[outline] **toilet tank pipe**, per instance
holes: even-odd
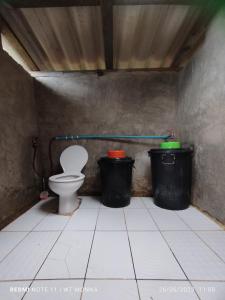
[[[86,140],[101,139],[165,139],[165,140],[170,138],[172,136],[170,135],[151,136],[127,135],[111,135],[105,134],[107,135],[70,135],[60,136],[56,136],[52,139],[61,141],[64,140],[81,140],[88,139]]]

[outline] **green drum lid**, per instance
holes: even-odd
[[[181,143],[178,141],[170,141],[168,142],[164,142],[160,144],[160,148],[163,149],[180,149],[181,147]]]

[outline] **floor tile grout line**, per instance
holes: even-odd
[[[117,222],[115,223],[120,225],[119,228],[120,226],[119,230],[117,227],[116,229],[112,227],[116,224],[112,223],[109,224],[109,229],[105,229],[104,226],[107,227],[107,224],[104,224],[105,222],[104,218],[102,224],[100,223],[97,224],[96,229],[97,232],[125,232],[126,230],[125,222],[122,224],[120,224],[121,220],[121,216],[123,221],[124,221],[124,219],[123,208],[110,208],[110,206],[108,211],[108,209],[104,209],[105,212],[106,210],[109,214],[113,215],[113,220],[114,220],[118,221],[115,218],[115,214],[118,218],[119,215],[119,222]],[[101,217],[107,215],[107,213],[103,213],[103,211],[104,210],[100,209],[100,213]],[[108,216],[110,217],[106,220],[108,221],[108,219],[112,216]],[[100,216],[99,217],[100,219]]]
[[[86,279],[88,268],[91,255],[93,245],[95,236],[97,229],[96,231],[99,216],[100,212],[100,208],[99,208],[96,220],[95,226],[93,231],[94,231],[91,244],[90,250],[87,263],[85,274],[84,279]]]
[[[221,283],[225,283],[225,280],[215,280],[209,279],[211,280],[199,279],[178,279],[158,278],[137,278],[138,281],[163,281],[182,282],[198,282]],[[58,278],[38,279],[34,279],[36,280],[30,279],[26,279],[6,280],[0,280],[0,283],[15,282],[19,282],[24,281],[22,282],[32,281],[32,280],[36,282],[41,281],[69,281],[76,280],[74,281],[84,280],[84,278],[82,277],[77,277],[79,278],[73,277],[69,278]],[[99,277],[95,278],[86,278],[86,280],[93,281],[118,281],[116,280],[125,281],[133,281],[136,279],[132,278],[119,278],[121,277],[113,278],[102,278]]]
[[[203,244],[207,246],[207,248],[213,252],[225,265],[225,260],[213,249],[212,249],[210,245],[206,244],[208,243],[204,241],[201,237],[202,236],[200,236],[196,233],[198,232],[192,231],[199,239],[199,240],[203,242]]]
[[[168,242],[161,231],[151,212],[152,211],[148,210],[149,213],[153,220],[153,221],[158,229],[159,229],[159,232],[161,236],[167,245],[175,259],[180,267],[186,278],[189,283],[194,290],[196,297],[200,300],[201,300],[199,296],[195,290],[195,289],[188,277],[184,270],[175,254],[170,246]]]
[[[206,215],[199,210],[198,210],[192,205],[189,207],[192,208],[196,209],[198,214],[205,217],[208,221],[212,222],[212,223],[217,225],[219,229],[215,229],[203,230],[205,229],[201,230],[197,230],[200,231],[224,231],[224,228],[223,228],[219,225],[213,220],[208,217],[206,216],[208,215]],[[177,216],[193,231],[196,229],[194,229],[187,223],[185,219],[182,218],[178,212],[180,212],[183,210],[178,210],[174,211]]]
[[[182,222],[189,228],[190,228],[191,232],[192,231],[192,227],[177,213],[180,211],[175,211],[175,213]]]
[[[211,248],[207,243],[206,245],[206,242],[202,240],[198,234],[191,228],[189,224],[185,222],[186,221],[182,219],[184,218],[181,218],[179,214],[175,212],[179,219],[189,228],[191,229],[186,231],[187,232],[191,232],[195,234],[211,251],[221,260],[222,260],[223,263],[225,263],[225,261],[212,249]],[[192,287],[194,288],[194,286],[192,284],[191,279],[189,279],[181,266],[178,260],[177,258],[177,260],[185,275],[188,279],[189,280]],[[166,242],[171,250],[172,254],[173,252],[163,235],[160,229],[160,232]],[[149,213],[151,214],[151,212],[149,209]],[[199,297],[197,293],[198,292],[195,292],[197,295]],[[162,232],[166,232],[165,230]],[[174,253],[175,259],[176,257]],[[221,230],[217,230],[220,231],[221,233]],[[152,217],[154,220],[153,216]]]
[[[33,230],[46,216],[43,216],[43,218],[41,218],[41,220],[31,229],[27,231],[7,231],[1,230],[1,232],[26,232],[27,234],[16,244],[2,260],[0,260],[0,262],[1,264],[13,250],[17,248],[18,245],[19,247],[19,245],[29,234],[33,232]],[[33,206],[24,213],[24,214],[32,210],[33,210],[36,205],[36,204]],[[21,216],[14,220],[15,221],[19,218],[23,216],[23,213]],[[11,224],[10,222],[9,226]],[[48,212],[47,216],[48,214],[49,214]]]
[[[94,242],[94,240],[96,232],[97,225],[100,212],[100,207],[99,207],[97,216],[94,230],[92,240],[89,254],[87,262],[87,264],[83,280],[82,291],[81,290],[80,300],[82,300],[83,296],[83,290],[84,290],[87,277],[87,275],[90,259],[91,255]]]
[[[55,246],[59,239],[63,233],[65,228],[70,220],[71,219],[68,219],[63,228],[61,231],[60,230],[57,232],[60,232],[58,236],[56,240],[53,244],[51,248],[47,254],[45,258],[40,266],[33,279],[32,279],[30,284],[28,288],[30,288],[35,281],[37,275],[41,269],[48,257],[51,252]],[[21,299],[22,300],[23,300],[27,293],[27,290]],[[74,213],[76,212],[75,210]],[[79,207],[78,208],[79,210]]]
[[[133,255],[131,247],[131,243],[130,241],[128,229],[127,225],[125,212],[123,208],[123,211],[124,219],[126,230],[128,240],[130,253],[131,255],[133,268],[135,277],[135,281],[137,277],[136,275],[136,271],[135,268]]]
[[[199,300],[201,300],[201,299],[196,290],[194,286],[191,281],[190,279],[189,282],[194,291],[195,294]]]
[[[54,247],[62,234],[62,231],[60,231],[60,233],[56,240],[53,244],[51,248],[47,254],[45,258],[41,264],[33,279],[31,279],[31,282],[28,288],[30,288],[33,283],[35,280],[37,275],[41,269],[48,257]],[[21,299],[22,300],[23,300],[27,293],[27,291]]]
[[[32,226],[31,232],[33,232],[36,227],[48,216],[51,214],[49,213],[41,219],[33,228]]]
[[[192,231],[195,232],[195,231],[202,232],[209,232],[207,231],[214,232],[224,232],[220,230],[195,230],[191,229],[181,230],[180,229],[166,230],[165,229],[160,231],[164,232],[165,230],[165,232],[172,231],[176,231],[183,232],[181,231],[188,232]]]
[[[161,236],[167,245],[167,246],[171,252],[174,257],[176,261],[180,267],[182,271],[187,279],[188,280],[189,280],[188,277],[185,272],[178,259],[175,255],[175,254],[171,248],[168,242],[165,238],[161,231],[160,230],[159,226],[158,225],[152,215],[150,211],[148,211],[153,221],[158,229]]]
[[[197,232],[199,231],[200,232],[208,232],[206,231],[215,232],[224,232],[224,230],[195,230],[180,216],[177,212],[176,210],[175,213],[178,217],[189,229],[190,230],[185,230],[183,231],[190,232],[191,232],[195,234],[207,247],[208,248],[225,264],[225,260],[223,259],[222,258],[215,250],[211,248],[211,246],[206,243],[208,242],[206,242],[199,236]],[[162,230],[164,231],[159,230],[162,232],[167,232],[170,230]],[[177,231],[182,232],[178,230],[173,230],[176,232]],[[151,214],[151,211],[148,212]],[[201,214],[200,210],[199,213]]]
[[[161,211],[161,209],[164,210],[169,211],[175,213],[175,214],[182,223],[184,223],[184,225],[186,225],[188,229],[181,230],[177,229],[179,230],[161,230],[160,228],[160,231],[190,231],[191,229],[191,228],[177,213],[177,211],[166,209],[165,209],[158,207]],[[150,207],[148,210],[152,217],[153,218],[154,218],[151,212],[152,209]]]
[[[126,220],[125,210],[123,209],[124,220],[126,229],[127,236],[129,245],[129,248],[131,256],[133,268],[134,272],[136,285],[138,293],[139,300],[141,300],[140,292],[138,283],[136,273],[134,261],[132,250],[131,245],[129,234]]]
[[[42,222],[45,217],[46,219],[46,216],[50,214],[49,213],[45,216],[43,216],[31,229],[27,230],[4,230],[4,227],[0,232],[32,232],[36,226],[37,226]],[[11,224],[15,221],[22,217],[24,215],[22,215],[20,216],[11,223],[7,225],[7,226]],[[28,209],[27,213],[29,211]],[[30,209],[32,209],[31,207]]]
[[[148,208],[143,199],[141,197],[141,200],[145,208],[148,210]]]
[[[38,226],[43,222],[41,221],[45,221],[46,218],[52,215],[58,215],[55,213],[49,213],[46,217],[39,222],[32,230],[32,232],[56,232],[64,230],[64,225],[60,227],[62,227],[61,229],[57,229],[41,230],[37,230],[35,229],[39,227]],[[68,219],[69,221],[71,218],[71,216],[64,216],[69,218]],[[67,222],[66,220],[65,224]]]
[[[215,231],[225,231],[225,228],[223,223],[218,220],[214,218],[205,211],[200,209],[196,206],[194,204],[190,204],[189,208],[193,208],[196,212],[202,216],[203,216],[209,221],[217,225],[220,229],[216,229]],[[177,214],[180,211],[176,211]],[[213,229],[212,231],[214,231]]]
[[[32,232],[45,218],[51,214],[51,212],[46,212],[48,213],[44,216],[43,217],[37,224],[33,227],[32,228],[30,231]],[[29,211],[30,210],[34,210],[39,209],[39,207],[35,208],[34,207],[42,201],[44,200],[38,200],[40,201],[28,210]],[[47,201],[51,201],[55,199],[57,198],[51,198],[49,199],[48,197]]]
[[[148,207],[143,199],[144,198],[149,198],[147,197],[140,197],[142,202],[144,205],[144,206],[147,210],[152,209],[156,209],[159,207]],[[153,200],[153,198],[152,197],[148,197],[151,199],[152,203],[154,203]]]
[[[15,250],[19,245],[23,240],[24,242],[24,240],[30,233],[30,231],[26,231],[27,235],[26,233],[25,235],[12,249],[0,260],[0,264]]]
[[[188,223],[184,222],[186,221],[182,219],[183,222],[190,228],[190,232],[194,233],[194,235],[196,235],[199,239],[199,240],[203,242],[203,244],[205,244],[207,248],[213,252],[225,265],[225,260],[223,259],[222,258],[215,250],[211,248],[211,246],[206,243],[197,233],[199,230],[195,230],[190,227]],[[224,232],[224,230],[223,230],[217,230],[215,231]],[[180,214],[176,214],[180,219],[182,218],[178,215]],[[211,231],[209,230],[204,230],[206,231],[202,231],[204,232]],[[213,232],[214,232],[214,230],[210,230]],[[201,213],[200,211],[199,213]]]
[[[198,232],[225,232],[225,231],[221,230],[195,230],[185,229],[187,230],[179,229],[167,229],[169,230],[164,229],[159,231],[164,232],[191,232],[189,231]],[[25,233],[38,232],[58,232],[63,230],[61,229],[56,229],[52,230],[51,229],[47,230],[29,231],[2,231],[2,232],[11,233],[16,233],[21,232]],[[135,229],[128,229],[129,232],[139,232],[141,231],[146,232],[150,231],[151,232],[158,231],[158,229]],[[64,229],[64,232],[79,232],[92,231],[94,230],[86,229]],[[126,231],[126,229],[97,229],[96,231],[110,232],[111,231]],[[1,230],[0,232],[1,233]]]
[[[64,226],[62,230],[58,229],[60,230],[46,230],[47,231],[42,230],[38,230],[36,231],[35,228],[40,225],[41,222],[43,221],[49,216],[53,214],[57,215],[57,208],[56,211],[48,211],[46,215],[31,229],[31,232],[48,232],[50,231],[50,232],[54,231],[59,232],[57,231],[62,231],[65,229]],[[58,200],[58,197],[52,197],[54,198],[49,197],[51,198],[46,201]],[[50,209],[54,209],[54,205],[53,207],[50,207]],[[34,206],[31,208],[29,209],[34,209],[35,206]],[[72,216],[69,216],[69,221],[71,217]],[[80,203],[78,207],[79,208],[81,203]],[[44,200],[41,200],[38,202],[42,201]],[[37,209],[39,209],[38,206]],[[75,212],[77,209],[74,211]]]

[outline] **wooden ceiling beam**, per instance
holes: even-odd
[[[1,36],[3,24],[3,21],[0,15],[0,51],[2,48],[2,40]]]
[[[100,6],[101,4],[101,0],[4,0],[3,2],[15,8],[27,8],[50,7],[60,7],[81,6]],[[204,5],[205,1],[203,0],[194,0],[196,1],[190,0],[111,0],[108,1],[112,3],[112,5],[197,5],[201,4]]]
[[[106,69],[108,70],[112,70],[113,68],[113,1],[111,0],[101,0],[102,21],[103,31],[104,47],[105,59]]]
[[[2,34],[5,35],[8,41],[13,48],[23,60],[25,63],[28,69],[32,71],[38,71],[39,69],[32,59],[29,54],[23,46],[10,29],[4,21],[2,19]]]
[[[4,3],[9,5],[14,8],[29,8],[48,7],[62,7],[81,6],[96,6],[100,5],[100,0],[4,0]]]
[[[113,3],[115,5],[195,5],[204,4],[204,0],[194,0],[196,1],[190,0],[114,0]]]
[[[73,77],[78,75],[76,74],[95,74],[99,77],[99,70],[75,70],[71,71],[37,71],[31,72],[32,77],[59,77],[63,75],[69,77]],[[100,70],[101,72],[101,76],[108,74],[117,72],[118,73],[147,72],[154,72],[158,73],[165,72],[178,72],[182,69],[178,68],[140,68],[136,69],[130,68],[132,69],[124,69],[104,70]]]
[[[12,9],[4,5],[0,5],[0,14],[5,23],[9,28],[20,43],[32,59],[34,63],[38,68],[40,70],[51,70],[52,66],[49,62],[48,58],[40,43],[35,36],[35,35],[19,9]]]

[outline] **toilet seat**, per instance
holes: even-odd
[[[73,174],[67,173],[62,173],[60,174],[54,175],[50,177],[50,180],[56,182],[62,183],[65,182],[65,183],[68,182],[75,182],[81,180],[85,177],[85,175],[81,173],[71,173]]]
[[[50,180],[57,183],[75,182],[84,179],[85,175],[81,173],[81,171],[86,164],[88,160],[88,154],[85,148],[76,144],[65,149],[61,154],[60,159],[60,163],[63,169],[64,173],[59,174],[51,176],[49,179]]]
[[[62,153],[60,157],[60,163],[62,167],[64,172],[68,173],[81,172],[81,171],[84,167],[86,164],[88,160],[88,153],[84,147],[78,145],[74,145],[65,149]]]

